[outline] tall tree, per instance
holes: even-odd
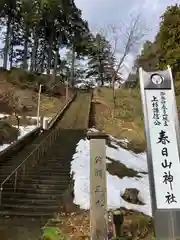
[[[0,24],[6,26],[5,41],[3,52],[4,69],[7,69],[8,57],[10,61],[10,67],[13,67],[13,63],[20,64],[24,70],[30,69],[31,72],[37,72],[42,73],[47,72],[50,81],[49,82],[52,86],[55,82],[57,71],[62,66],[61,63],[60,49],[66,47],[70,48],[74,52],[73,56],[80,56],[87,55],[87,51],[86,42],[89,36],[89,32],[88,23],[82,19],[82,13],[76,6],[73,0],[60,1],[60,0],[7,0],[8,1],[2,0],[0,3]],[[72,82],[73,80],[74,58],[72,58]]]
[[[89,60],[88,64],[89,66],[89,71],[87,75],[87,78],[92,76],[96,78],[98,82],[100,82],[103,87],[105,80],[107,80],[107,69],[110,63],[111,53],[111,47],[109,43],[106,39],[105,37],[98,33],[99,34],[96,34],[95,38],[92,39],[92,43],[90,47],[91,48]]]
[[[166,11],[164,13],[161,18],[160,29],[156,37],[155,43],[159,46],[160,50],[159,57],[158,55],[159,61],[159,67],[162,68],[166,67],[167,64],[171,65],[173,72],[178,72],[180,67],[180,4],[175,4],[177,5],[167,7]]]
[[[144,70],[148,71],[152,71],[158,68],[158,64],[159,64],[158,60],[159,48],[157,44],[147,40],[144,44],[140,55],[139,55],[135,61],[135,65],[136,67],[140,66],[143,67]]]
[[[12,32],[12,25],[13,21],[17,8],[16,8],[18,4],[18,0],[2,0],[1,5],[1,12],[0,16],[4,19],[6,26],[6,32],[5,41],[4,50],[3,67],[5,69],[7,69],[8,57],[9,50],[10,46],[10,40]]]
[[[137,67],[142,66],[145,70],[150,71],[150,70],[167,68],[167,65],[170,65],[172,68],[173,75],[175,79],[179,79],[180,63],[180,9],[180,5],[176,4],[173,6],[169,6],[164,13],[161,18],[160,27],[159,31],[156,36],[154,42],[147,41],[144,45],[142,50],[136,61]]]

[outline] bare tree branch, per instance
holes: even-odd
[[[144,36],[147,34],[147,29],[143,26],[141,22],[141,17],[139,13],[136,17],[131,16],[131,20],[129,25],[128,26],[126,25],[122,22],[118,23],[121,24],[117,27],[113,25],[109,25],[108,28],[108,34],[104,30],[104,34],[106,33],[106,37],[109,41],[111,45],[111,50],[113,59],[115,59],[112,65],[113,65],[112,70],[112,77],[113,97],[114,107],[112,113],[112,118],[114,118],[115,112],[116,102],[115,85],[118,75],[121,75],[119,71],[124,64],[126,57],[130,54],[135,54],[139,48]]]
[[[116,59],[117,63],[118,64],[114,64],[114,73],[112,77],[114,78],[116,76],[125,60],[127,56],[131,53],[135,53],[139,48],[143,38],[147,33],[147,29],[142,25],[141,20],[141,15],[139,14],[135,17],[131,16],[131,20],[129,26],[127,26],[122,22],[120,22],[120,26],[118,27],[111,25],[108,26],[109,32],[109,40],[111,44],[112,48],[112,55],[114,55]],[[121,55],[120,57],[116,55]]]

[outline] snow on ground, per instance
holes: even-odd
[[[29,126],[20,126],[19,129],[20,135],[19,133],[18,139],[22,138],[24,136],[33,130],[38,126],[34,125],[31,125]],[[2,151],[12,144],[13,143],[9,144],[6,144],[0,145],[0,153]],[[18,126],[14,126],[12,127],[16,127]]]
[[[12,115],[0,113],[0,120],[10,117]],[[37,120],[37,116],[26,116],[27,119]],[[47,119],[48,119],[49,123],[52,119],[52,117],[43,117]],[[22,116],[18,116],[20,119],[24,117]]]
[[[138,171],[141,178],[135,177],[125,177],[121,179],[116,176],[112,176],[107,171],[107,187],[108,209],[114,209],[123,207],[141,212],[147,215],[152,215],[151,208],[148,174],[144,174],[139,172],[147,172],[147,162],[146,153],[139,154],[135,154],[132,152],[124,149],[117,145],[113,141],[113,145],[116,149],[106,146],[106,153],[107,157],[120,162],[128,168],[135,169],[133,170]],[[78,205],[83,209],[89,209],[90,203],[90,188],[89,184],[90,172],[90,167],[89,140],[85,139],[81,139],[77,145],[76,152],[73,156],[73,160],[71,164],[71,172],[75,173],[73,177],[75,181],[74,184],[74,195],[75,193],[74,203]],[[127,202],[121,197],[123,194],[126,188],[135,188],[140,191],[138,198],[146,205],[138,205]]]
[[[34,125],[28,125],[26,126],[21,126],[19,127],[20,135],[19,134],[18,139],[22,138],[24,136],[30,132],[38,126]],[[12,115],[1,113],[0,114],[0,120],[2,120],[11,116]],[[6,144],[0,145],[0,152],[2,151],[12,144],[12,143],[10,144]],[[38,118],[35,116],[26,116],[26,118],[31,119],[37,120],[36,119]],[[52,119],[52,117],[45,117],[43,118],[48,119],[48,121],[49,123]],[[19,116],[19,118],[22,118],[22,116]],[[18,126],[13,126],[16,127]]]

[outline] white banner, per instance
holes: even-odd
[[[172,90],[159,90],[145,90],[145,95],[147,107],[148,120],[150,140],[152,159],[153,164],[154,180],[155,187],[157,208],[160,209],[175,209],[180,208],[180,165],[178,151],[177,140],[175,128],[175,118],[174,120],[175,112],[174,105],[173,94]]]

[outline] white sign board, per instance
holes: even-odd
[[[153,168],[155,189],[156,197],[156,201],[157,209],[175,209],[180,208],[180,166],[178,150],[177,139],[175,127],[175,121],[174,117],[175,115],[174,98],[173,100],[174,94],[172,90],[150,89],[145,90],[145,95],[147,110],[147,115],[149,128],[149,132],[151,151]]]

